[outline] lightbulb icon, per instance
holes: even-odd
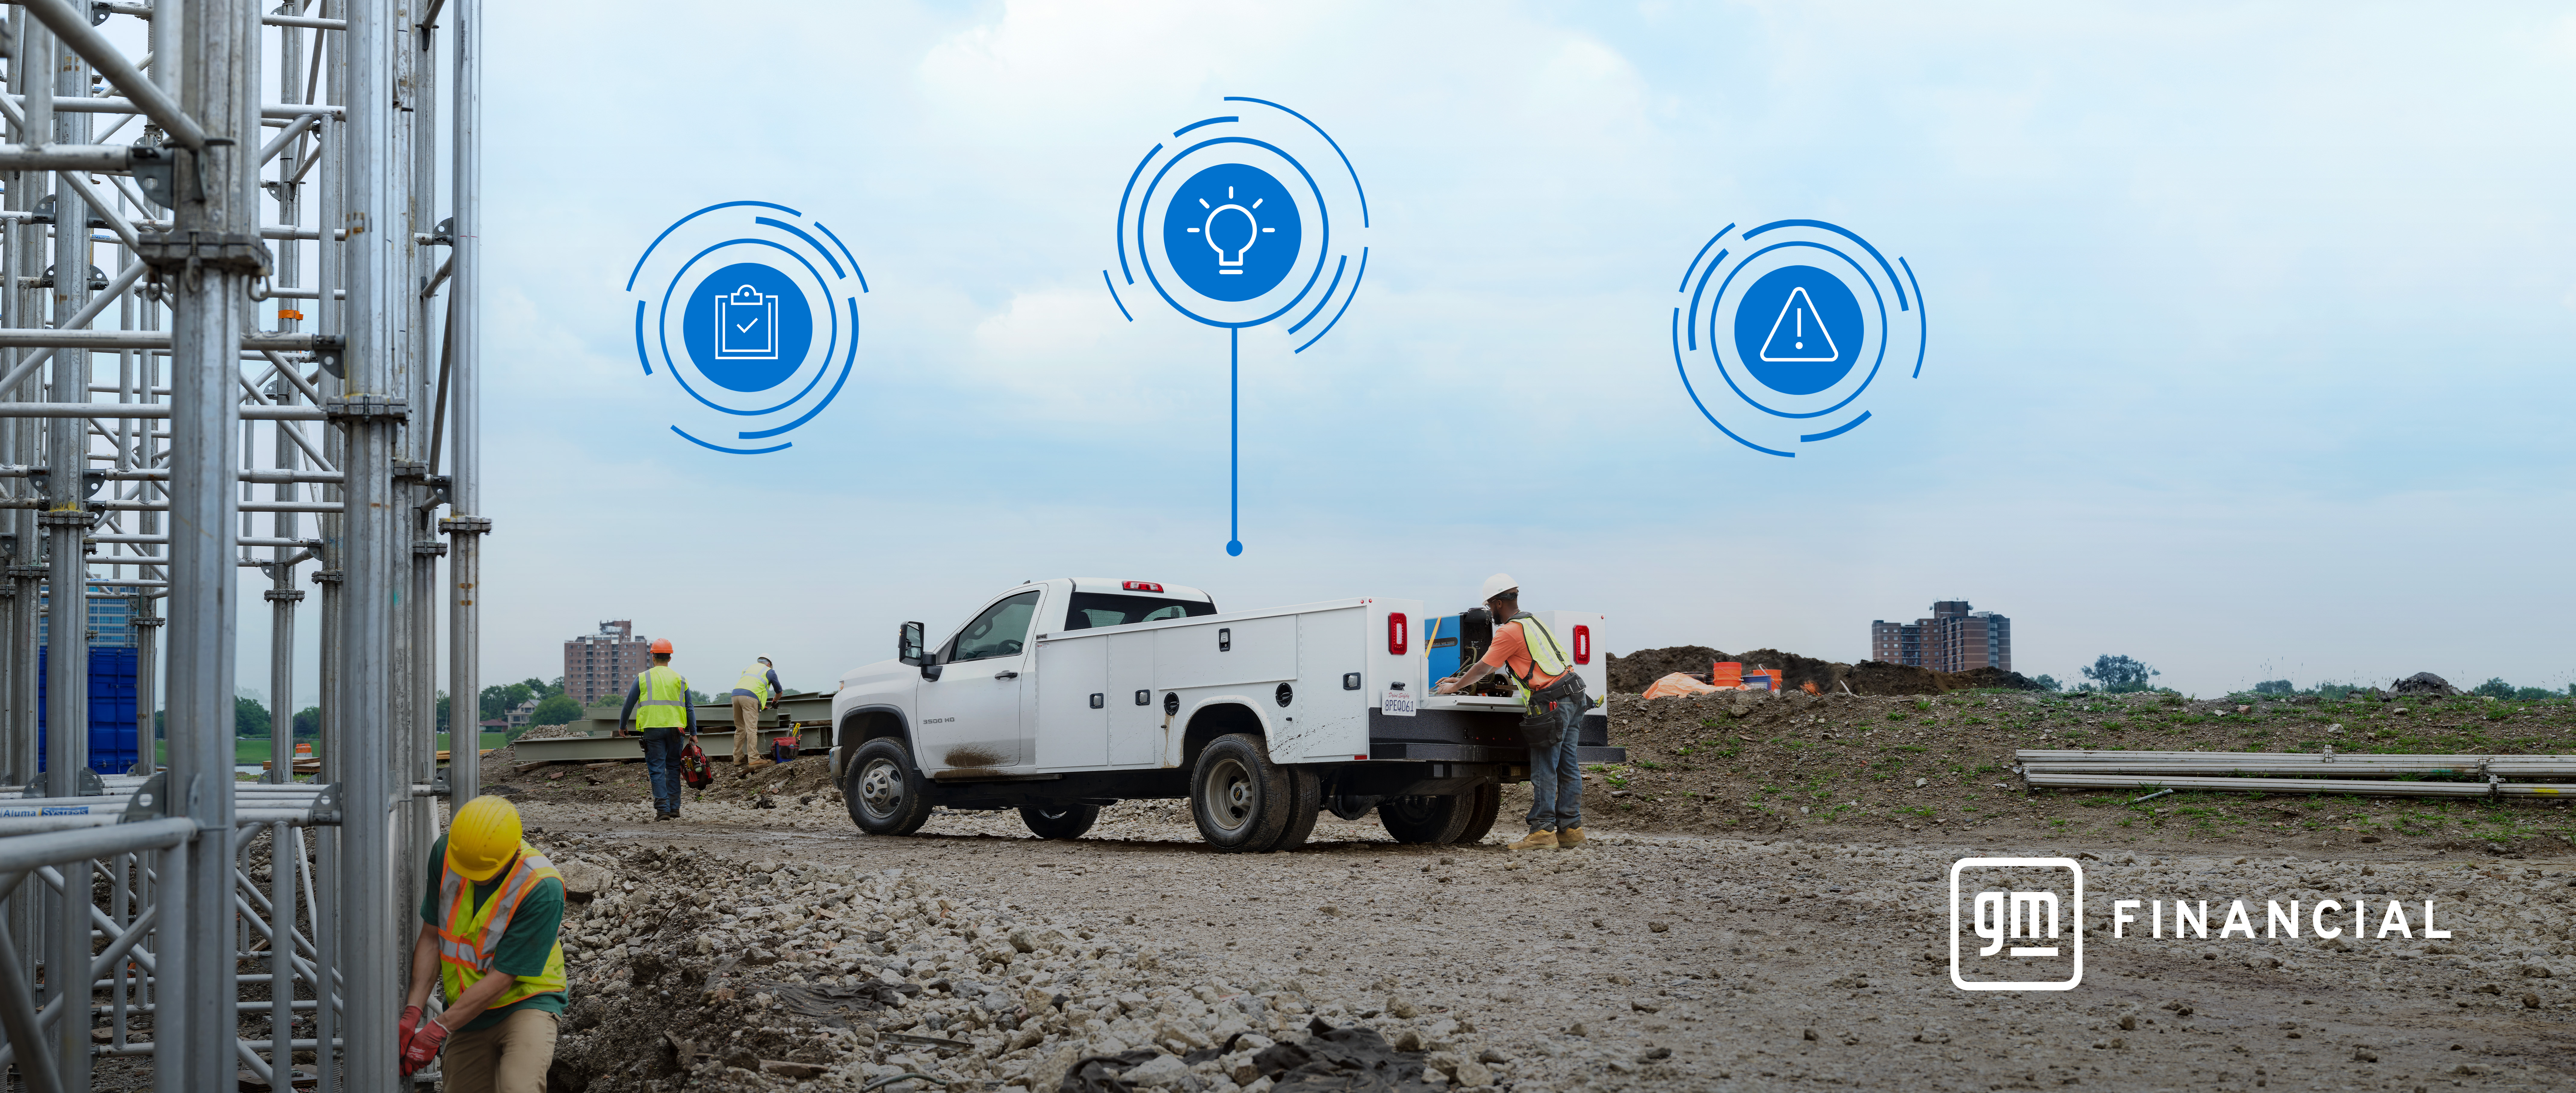
[[[1197,199],[1200,205],[1210,210],[1202,226],[1186,230],[1200,235],[1218,255],[1219,275],[1241,275],[1244,255],[1257,241],[1261,233],[1275,232],[1274,228],[1260,227],[1253,211],[1261,206],[1265,199],[1255,198],[1249,208],[1234,202],[1234,187],[1227,188],[1228,204],[1212,206],[1206,198]],[[1220,220],[1224,221],[1224,239],[1220,241]],[[1229,211],[1237,216],[1227,218]]]

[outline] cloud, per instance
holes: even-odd
[[[489,101],[541,106],[488,112],[487,463],[495,468],[488,673],[551,676],[551,644],[613,616],[735,661],[764,650],[816,669],[877,657],[887,623],[950,617],[1010,580],[1085,570],[1200,583],[1245,606],[1368,592],[1446,596],[1503,567],[1614,616],[1616,647],[1684,641],[1858,656],[1864,624],[1956,592],[2015,617],[2025,666],[2057,673],[2114,649],[2156,662],[2176,685],[2216,689],[2254,660],[2535,679],[2552,671],[2539,621],[2576,610],[2543,544],[2563,538],[2571,453],[2555,423],[2576,231],[2562,192],[2576,149],[2530,135],[2576,130],[2576,18],[2512,4],[2437,24],[2377,8],[2322,22],[2302,8],[1258,3],[752,3],[714,21],[682,3],[535,5],[496,10]],[[1246,337],[1240,369],[1244,558],[1230,559],[1226,338],[1146,300],[1129,323],[1103,290],[1115,196],[1143,152],[1232,93],[1290,102],[1331,129],[1369,187],[1372,251],[1366,285],[1330,337],[1302,354],[1272,331]],[[808,208],[840,230],[871,276],[859,378],[791,451],[752,462],[693,450],[667,434],[658,387],[626,358],[622,279],[651,235],[691,208],[748,195]],[[1931,358],[1865,427],[1792,461],[1754,455],[1715,434],[1681,394],[1664,339],[1674,276],[1728,222],[1785,215],[1836,219],[1913,263],[1931,310]],[[2407,648],[2355,613],[2398,574],[2449,573],[2482,591],[2435,605]]]

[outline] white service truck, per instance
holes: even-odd
[[[1426,621],[1419,600],[1363,598],[1223,614],[1204,591],[1156,582],[1073,578],[1031,582],[994,596],[939,646],[928,645],[920,622],[902,624],[896,657],[847,672],[832,702],[832,766],[855,824],[873,834],[911,834],[936,806],[965,810],[1018,809],[1032,831],[1046,838],[1077,838],[1093,824],[1101,807],[1125,799],[1188,798],[1205,841],[1222,851],[1253,852],[1292,848],[1310,837],[1319,808],[1354,821],[1373,808],[1396,840],[1418,843],[1472,842],[1485,836],[1497,818],[1501,784],[1529,777],[1518,703],[1507,696],[1433,696],[1427,665],[1444,649],[1444,668],[1484,648],[1473,632],[1482,610]],[[1606,659],[1596,655],[1603,615],[1560,611],[1537,613],[1566,644],[1590,695],[1606,695]],[[1607,746],[1607,718],[1596,708],[1584,720],[1579,743],[1583,762],[1623,762],[1625,750]],[[1450,634],[1416,635],[1425,622]]]

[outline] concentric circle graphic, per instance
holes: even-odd
[[[1711,423],[1736,442],[1764,454],[1794,458],[1800,447],[1844,435],[1870,418],[1891,377],[1921,378],[1929,331],[1920,287],[1905,257],[1890,259],[1866,239],[1839,226],[1815,219],[1776,220],[1738,233],[1732,223],[1702,246],[1680,280],[1670,330],[1676,367],[1689,397]]]
[[[863,273],[847,245],[824,224],[782,204],[745,200],[714,204],[683,217],[657,236],[638,259],[625,288],[632,303],[634,348],[645,375],[674,381],[672,433],[702,447],[727,454],[760,455],[792,447],[782,436],[814,420],[842,390],[854,369],[860,332],[859,298],[869,290]]]
[[[1132,324],[1148,296],[1160,298],[1177,316],[1228,332],[1230,392],[1230,555],[1241,555],[1240,422],[1242,341],[1247,330],[1269,330],[1289,340],[1292,356],[1307,351],[1338,325],[1365,277],[1370,219],[1361,179],[1340,145],[1315,121],[1281,103],[1231,95],[1223,100],[1230,113],[1189,122],[1153,145],[1133,169],[1118,199],[1114,267],[1102,270],[1103,281],[1121,315]]]

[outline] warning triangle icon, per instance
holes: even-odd
[[[1839,351],[1804,286],[1792,290],[1760,351],[1760,359],[1766,362],[1830,362],[1839,359]]]

